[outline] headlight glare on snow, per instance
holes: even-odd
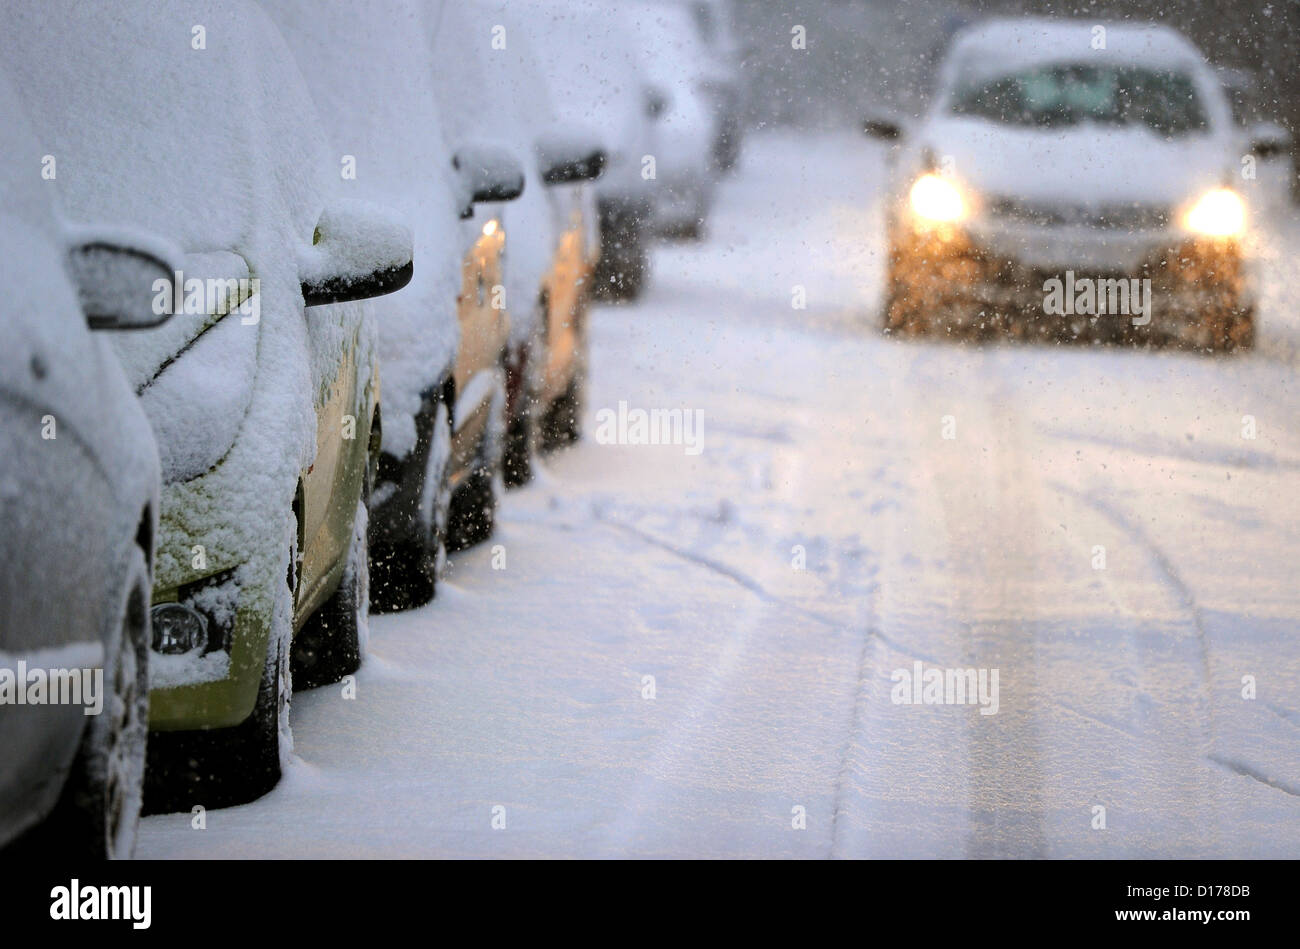
[[[1209,237],[1233,237],[1241,235],[1245,229],[1245,207],[1241,197],[1228,188],[1216,188],[1203,195],[1185,215],[1185,225],[1190,230]]]
[[[168,603],[155,606],[151,610],[152,628],[152,650],[163,655],[181,655],[205,649],[208,641],[207,620],[202,614],[190,607],[180,603]]]
[[[910,193],[910,204],[913,211],[918,217],[924,220],[937,223],[950,223],[958,221],[965,217],[967,209],[965,199],[955,184],[937,174],[929,173],[920,177],[913,186]]]

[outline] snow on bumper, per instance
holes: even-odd
[[[1086,329],[1121,337],[1138,332],[1202,344],[1204,334],[1230,331],[1209,326],[1224,315],[1250,312],[1251,290],[1239,240],[1209,239],[1154,232],[1093,234],[1043,229],[1032,239],[1016,232],[983,230],[977,226],[912,227],[897,224],[890,236],[888,329],[901,330],[922,321],[995,328],[1015,316],[1028,317],[1046,331],[1054,326],[1076,338]],[[1096,323],[1104,318],[1105,330],[1082,324]]]

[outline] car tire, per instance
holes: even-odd
[[[488,421],[477,450],[474,465],[452,493],[449,507],[446,537],[447,552],[457,552],[487,540],[493,532],[498,498],[498,473],[501,467],[503,445],[505,440],[507,396],[503,377],[491,396]]]
[[[536,428],[531,412],[526,410],[519,416],[512,420],[507,431],[502,464],[504,485],[510,489],[521,487],[529,483],[533,479],[534,433]]]
[[[345,567],[337,589],[305,623],[293,640],[291,650],[292,679],[295,689],[306,690],[337,682],[360,669],[368,636],[369,590],[369,565],[367,531],[368,511],[368,489],[358,503]]]
[[[497,501],[495,480],[490,469],[480,467],[468,475],[452,496],[447,541],[447,551],[452,552],[463,550],[487,540],[493,533]]]
[[[292,752],[292,735],[289,722],[292,688],[290,648],[297,577],[297,521],[291,518],[290,568],[285,571],[293,585],[276,583],[277,595],[272,609],[268,647],[254,707],[248,718],[236,726],[219,729],[154,733],[150,735],[144,811],[145,815],[189,810],[195,806],[222,808],[252,802],[276,786]]]
[[[595,270],[593,291],[598,298],[611,302],[632,301],[641,295],[649,268],[649,262],[644,223],[637,214],[647,214],[632,208],[611,204],[599,208],[601,253]]]
[[[377,613],[387,613],[420,607],[433,599],[446,557],[446,541],[451,495],[448,480],[452,438],[450,413],[447,398],[439,396],[432,404],[427,416],[429,448],[423,459],[425,470],[421,480],[421,493],[415,533],[397,541],[376,545],[370,558],[370,611]]]
[[[35,853],[56,852],[76,860],[128,859],[133,855],[142,807],[148,736],[148,667],[151,585],[143,551],[135,546],[127,569],[117,631],[104,658],[104,707],[100,715],[89,717],[74,763],[58,803],[44,822],[23,838],[21,845]]]
[[[544,452],[552,452],[577,442],[581,435],[581,419],[583,407],[584,386],[581,376],[575,374],[563,394],[548,407],[543,420],[542,429],[541,447]]]
[[[529,387],[518,396],[522,403],[517,414],[509,421],[504,440],[502,460],[502,474],[505,487],[511,489],[524,486],[532,480],[534,460],[540,446],[538,436],[540,427],[535,406],[537,399],[535,388]]]

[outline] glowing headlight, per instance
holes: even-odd
[[[919,217],[932,222],[956,222],[966,215],[966,203],[961,193],[953,183],[935,174],[925,174],[915,182],[910,193],[910,202],[912,209]]]
[[[1207,236],[1218,237],[1230,237],[1240,235],[1245,230],[1245,209],[1243,200],[1234,192],[1224,187],[1210,191],[1200,198],[1186,215],[1184,223],[1188,229]]]

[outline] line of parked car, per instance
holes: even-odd
[[[446,553],[489,536],[500,489],[528,482],[539,455],[578,439],[586,368],[588,299],[635,297],[648,277],[647,246],[656,235],[700,234],[716,178],[738,158],[740,90],[723,1],[391,0],[322,4],[313,0],[119,0],[112,5],[53,0],[3,3],[6,30],[0,31],[0,116],[9,146],[0,158],[0,318],[7,344],[0,348],[0,537],[0,844],[121,857],[132,852],[139,813],[248,802],[275,785],[291,748],[290,691],[335,682],[362,664],[369,610],[409,609],[433,598]],[[101,713],[68,689],[85,669],[102,670]]]

